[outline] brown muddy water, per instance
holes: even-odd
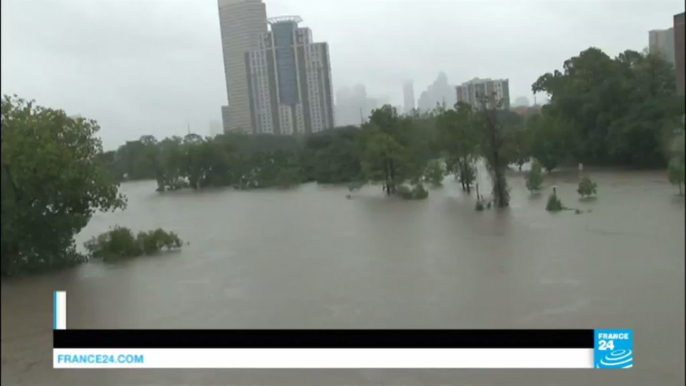
[[[139,230],[161,227],[176,232],[191,244],[177,252],[110,265],[93,262],[72,270],[2,283],[2,385],[11,385],[423,385],[684,385],[684,201],[662,172],[594,172],[600,191],[596,201],[578,202],[575,173],[550,176],[546,184],[556,184],[564,204],[593,212],[577,215],[572,212],[550,214],[544,210],[549,187],[537,198],[526,193],[521,175],[511,176],[512,200],[510,209],[475,212],[473,198],[462,194],[457,183],[448,178],[443,188],[431,190],[428,201],[410,202],[384,198],[379,187],[368,187],[346,199],[347,189],[306,185],[294,190],[237,192],[229,190],[157,194],[151,182],[123,184],[122,189],[129,199],[127,211],[96,215],[78,238],[79,243],[117,224]],[[68,291],[68,328],[585,328],[635,329],[634,370],[150,370],[53,370],[51,353],[52,290]]]

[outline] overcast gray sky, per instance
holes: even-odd
[[[1,81],[3,94],[17,94],[46,106],[58,108],[99,121],[105,147],[112,150],[127,140],[150,134],[160,137],[185,134],[188,123],[194,133],[209,134],[209,121],[220,120],[220,106],[226,103],[226,97],[216,0],[2,0],[1,20],[2,30]],[[401,104],[404,79],[414,79],[416,97],[444,70],[453,85],[476,77],[509,78],[512,99],[524,95],[532,99],[530,85],[541,74],[561,67],[564,60],[591,46],[596,46],[613,56],[625,49],[640,50],[647,46],[649,30],[671,28],[673,15],[684,11],[684,0],[542,0],[538,1],[444,0],[265,0],[268,16],[300,15],[312,30],[315,40],[329,42],[334,88],[363,83],[371,95],[390,96],[392,104]]]

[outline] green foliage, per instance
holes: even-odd
[[[396,194],[402,198],[408,200],[412,199],[413,198],[413,194],[412,190],[408,187],[404,185],[401,185],[396,188]]]
[[[481,102],[481,106],[478,112],[476,123],[481,134],[480,148],[482,156],[486,163],[492,182],[493,189],[492,193],[494,205],[500,208],[509,206],[509,190],[506,179],[506,171],[507,167],[510,162],[508,158],[508,147],[512,137],[513,128],[517,125],[521,124],[521,118],[512,112],[501,110],[502,100],[492,104],[492,99],[484,97]]]
[[[514,134],[510,146],[511,155],[509,157],[518,167],[519,171],[521,171],[523,165],[530,160],[532,149],[532,130],[529,130],[529,127],[525,125],[520,125],[514,128]]]
[[[419,183],[410,188],[404,185],[401,185],[396,188],[395,194],[406,200],[420,200],[428,198],[429,192],[424,188],[423,184]]]
[[[670,183],[678,186],[680,195],[683,195],[682,185],[684,184],[685,180],[685,171],[684,160],[676,157],[669,162],[668,169],[668,178]]]
[[[282,188],[286,189],[291,188],[299,184],[300,180],[299,170],[296,168],[286,168],[280,170],[276,180],[277,185]]]
[[[91,258],[103,259],[103,261],[109,262],[144,255],[150,255],[156,253],[164,248],[168,250],[181,248],[182,242],[180,238],[173,232],[167,232],[161,229],[158,229],[146,232],[139,232],[136,237],[129,228],[116,226],[111,230],[89,240],[84,245]]]
[[[441,160],[436,160],[429,162],[424,172],[423,180],[435,187],[438,187],[442,185],[442,182],[445,175],[445,171],[442,164]]]
[[[86,259],[76,251],[73,238],[88,222],[95,211],[106,211],[125,207],[125,198],[118,193],[118,184],[105,169],[105,158],[100,140],[95,136],[100,127],[95,121],[70,117],[63,111],[38,106],[34,103],[15,97],[4,96],[1,104],[2,116],[2,236],[1,273],[3,277],[45,271],[75,265]]]
[[[412,198],[416,200],[425,199],[428,197],[429,193],[424,187],[423,184],[419,183],[414,186],[412,190]]]
[[[446,161],[446,171],[458,177],[464,191],[469,192],[476,175],[475,171],[474,164],[478,156],[477,152],[479,139],[477,122],[473,108],[468,104],[462,103],[458,103],[454,109],[442,110],[437,117],[436,124],[436,140],[444,154]]]
[[[577,191],[582,197],[588,197],[597,194],[597,184],[591,180],[588,176],[584,176],[581,180],[578,185]]]
[[[530,192],[534,192],[540,190],[542,184],[544,179],[542,168],[539,162],[535,158],[531,165],[531,169],[526,175],[526,187]]]
[[[546,113],[541,115],[533,116],[528,123],[531,136],[531,154],[541,165],[548,173],[554,169],[564,160],[568,157],[574,142],[571,136],[571,127],[561,118],[554,117]]]
[[[554,212],[561,211],[566,209],[563,205],[561,201],[557,196],[555,193],[554,193],[549,196],[546,206],[546,210],[549,211]]]
[[[533,92],[546,92],[550,97],[550,103],[543,109],[543,114],[553,121],[539,128],[539,141],[549,145],[534,149],[534,154],[548,171],[558,156],[567,156],[585,164],[620,165],[639,167],[653,167],[665,164],[663,141],[664,135],[676,126],[684,113],[684,98],[676,93],[674,68],[658,55],[640,53],[628,50],[613,59],[597,48],[590,48],[564,62],[563,70],[543,75],[532,85]],[[553,133],[545,133],[545,127],[555,129]],[[562,149],[561,153],[544,149]],[[560,137],[566,138],[560,148]]]

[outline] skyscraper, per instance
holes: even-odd
[[[245,58],[245,53],[256,49],[259,36],[267,31],[267,20],[265,4],[260,0],[218,0],[218,5],[225,74],[228,102],[228,107],[222,107],[223,127],[227,131],[250,133],[255,132],[251,121],[249,92]]]
[[[406,81],[403,88],[404,102],[404,113],[408,113],[415,109],[415,98],[413,85],[413,81]]]
[[[333,99],[328,43],[313,43],[310,28],[297,27],[302,20],[299,16],[286,16],[269,19],[271,31],[260,34],[256,49],[245,54],[245,62],[248,69],[250,102],[249,110],[256,133],[288,134],[313,133],[334,127]]]
[[[673,28],[662,30],[655,30],[649,31],[649,52],[662,55],[664,59],[673,64],[675,63],[675,45],[674,36],[675,36]]]
[[[457,101],[471,104],[473,107],[478,107],[480,103],[480,98],[494,96],[496,102],[502,102],[502,108],[506,109],[510,109],[509,83],[509,79],[483,79],[475,78],[456,87]],[[487,106],[491,107],[495,107],[490,101]]]

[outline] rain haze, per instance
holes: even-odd
[[[41,105],[60,108],[99,121],[105,149],[114,149],[126,141],[148,133],[159,137],[184,134],[190,130],[207,136],[210,122],[221,120],[220,106],[227,101],[216,0],[8,0],[2,2],[2,92],[36,100]],[[626,49],[641,50],[648,45],[648,30],[671,27],[672,15],[683,11],[682,0],[634,1],[556,1],[326,0],[265,0],[268,16],[299,15],[312,30],[315,40],[329,42],[334,89],[364,84],[368,94],[382,96],[395,105],[402,105],[402,82],[413,79],[416,98],[442,71],[447,74],[450,84],[459,84],[475,77],[509,78],[511,99],[524,95],[533,101],[530,86],[541,74],[561,67],[564,60],[591,46],[598,47],[612,56]]]

